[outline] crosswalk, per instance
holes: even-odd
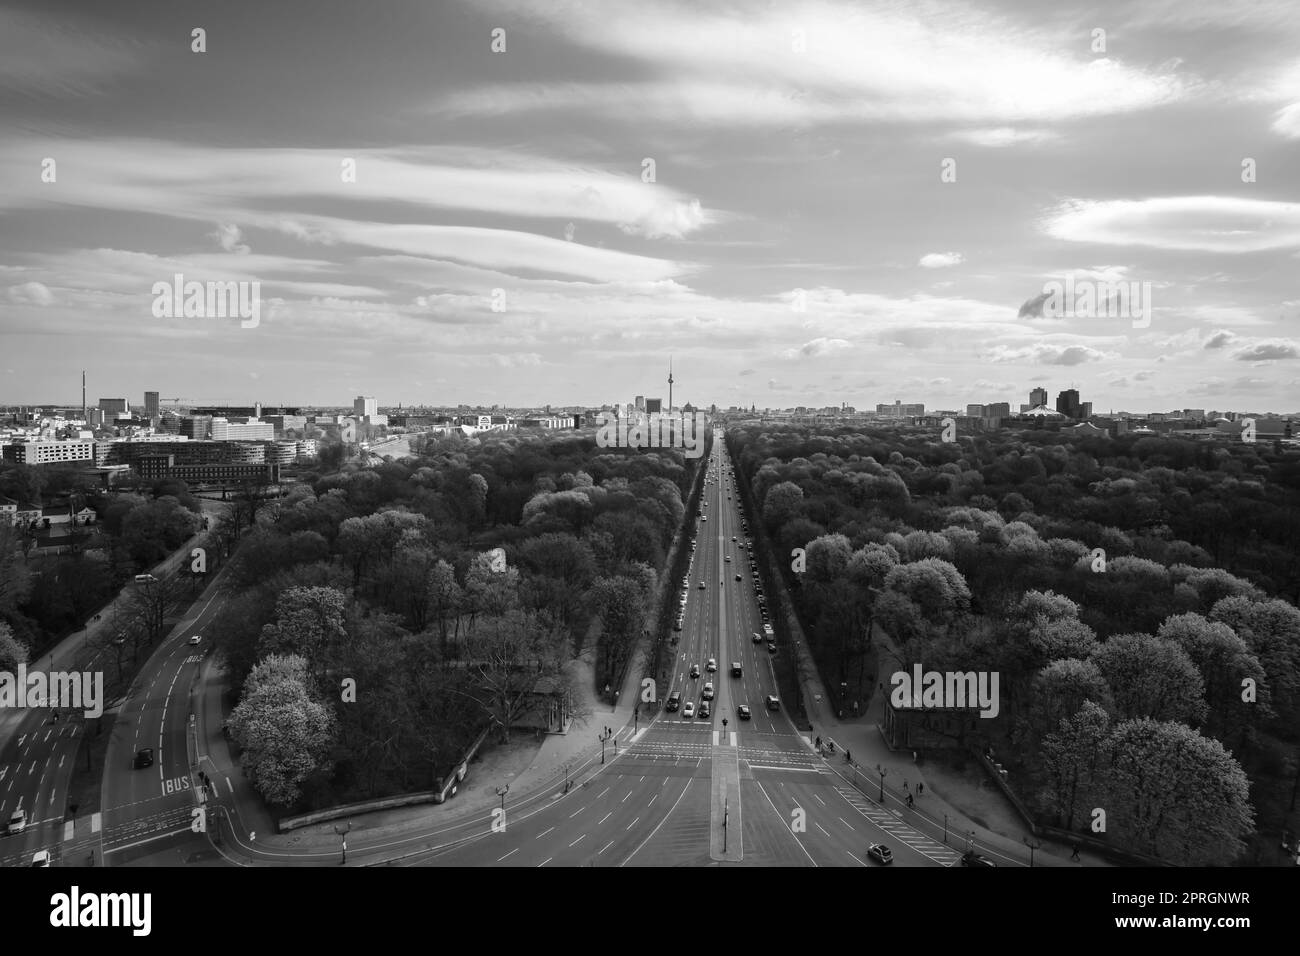
[[[906,823],[901,817],[901,812],[882,808],[869,801],[856,790],[845,786],[836,786],[836,791],[860,813],[889,834],[893,838],[931,859],[945,866],[952,866],[960,859],[960,855],[952,849],[924,835]]]

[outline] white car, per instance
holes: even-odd
[[[717,664],[715,659],[709,658],[707,662],[706,669],[710,672],[716,672],[717,668]]]
[[[188,643],[191,645],[197,645],[201,643],[201,635],[194,635],[189,639]]]
[[[26,828],[28,819],[26,810],[19,809],[12,814],[8,824],[7,832],[12,835],[23,832]]]
[[[693,718],[695,715],[695,705],[693,701],[689,701],[683,706],[682,713],[683,718]]]
[[[31,867],[51,867],[51,857],[48,850],[39,850],[34,854]]]

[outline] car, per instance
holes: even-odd
[[[666,704],[666,710],[670,712],[674,712],[679,710],[681,706],[681,692],[672,692],[669,697]]]
[[[738,678],[742,676],[743,671],[741,662],[733,661],[731,664],[731,675]]]
[[[17,809],[11,816],[9,820],[6,832],[11,835],[17,834],[22,832],[26,829],[28,821],[27,811],[23,809]]]
[[[774,636],[774,632],[770,624],[764,624],[763,630],[766,636],[770,637]]]
[[[674,624],[674,631],[680,632],[683,628],[683,622],[679,617]]]
[[[700,520],[703,521],[707,521],[708,517],[706,515],[702,516],[701,516]]]
[[[691,701],[686,702],[681,712],[684,719],[685,718],[693,718],[695,715],[695,704]]]
[[[776,653],[777,649],[777,646],[774,640],[769,639],[767,642],[767,649],[772,653]]]
[[[707,662],[707,670],[711,673],[716,672],[717,668],[717,663],[715,658],[709,658]]]
[[[735,580],[738,581],[742,581],[742,575],[738,573],[735,576]]]
[[[742,720],[747,720],[751,719],[751,711],[749,706],[743,704],[738,706],[737,710],[739,719]]]
[[[770,711],[776,711],[780,709],[780,703],[778,697],[771,695],[767,695],[765,702],[766,708]]]
[[[31,865],[33,867],[51,867],[51,858],[49,850],[39,850],[34,854]]]
[[[698,678],[700,675],[700,667],[697,663],[692,665],[690,672],[690,678]]]
[[[702,580],[698,585],[698,589],[702,590],[706,589],[706,585]]]
[[[197,645],[201,643],[201,635],[194,635],[190,637],[188,643],[191,645]]]
[[[887,846],[877,843],[869,846],[866,852],[867,856],[881,864],[888,864],[892,863],[892,852]]]
[[[679,605],[685,606],[688,600],[688,595],[684,592],[680,597],[679,601]]]
[[[710,704],[707,700],[701,702],[699,707],[698,716],[701,718],[707,718],[711,717]]]
[[[710,701],[714,699],[715,693],[713,682],[706,682],[702,692],[702,699],[705,701]]]
[[[729,563],[733,560],[732,559],[731,555],[725,555],[724,558],[724,562]]]
[[[731,539],[731,540],[733,543],[737,541],[737,540],[736,536],[732,536]]]
[[[154,752],[152,748],[145,748],[137,751],[133,763],[134,769],[142,769],[153,765],[154,761]]]
[[[967,851],[961,858],[961,866],[988,867],[996,867],[996,863],[974,851]]]
[[[763,639],[761,635],[756,632],[752,634],[752,643],[759,644],[763,642]]]
[[[155,583],[157,579],[151,574],[138,574],[133,577],[136,584],[151,583]]]

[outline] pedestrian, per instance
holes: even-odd
[[[923,782],[919,782],[918,785],[918,792],[917,790],[918,795],[922,795],[924,791],[924,786]]]
[[[908,782],[904,778],[903,783],[903,788],[905,792],[908,792],[909,790]]]
[[[906,803],[909,809],[913,807],[913,796],[909,793],[906,798]]]
[[[913,753],[913,759],[914,763],[917,763],[918,759],[918,752],[914,750]]]
[[[842,720],[844,716],[844,712],[842,708],[838,710],[838,718]]]
[[[818,735],[815,740],[815,745],[819,750],[821,746],[821,739]]]
[[[1079,853],[1080,845],[1076,842],[1072,844],[1072,855],[1070,859],[1072,861],[1080,861]]]

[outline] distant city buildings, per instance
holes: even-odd
[[[923,403],[904,404],[897,399],[893,405],[881,404],[876,405],[876,413],[878,417],[895,418],[919,417],[925,415],[925,407]]]
[[[144,405],[145,415],[151,419],[157,419],[160,414],[160,406],[159,393],[155,391],[146,391],[144,394]]]

